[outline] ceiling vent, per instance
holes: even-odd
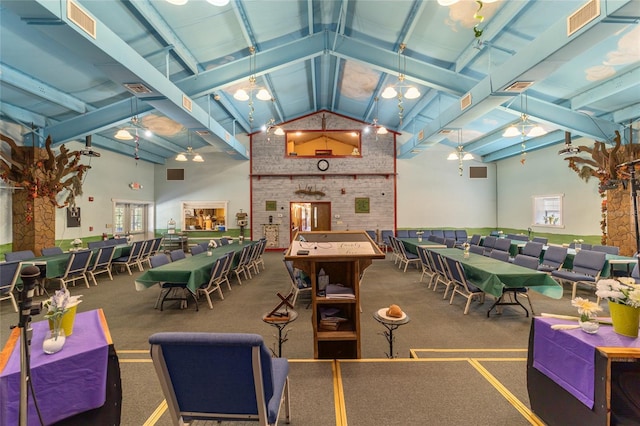
[[[600,15],[600,0],[590,0],[567,18],[567,36],[570,36],[582,28],[594,19]]]
[[[183,95],[182,100],[182,106],[187,110],[190,112],[192,111],[192,100],[185,95]]]
[[[443,129],[438,132],[441,134],[446,134],[444,135],[452,133],[454,131],[451,129]]]
[[[77,4],[71,0],[67,0],[67,18],[74,23],[89,35],[96,40],[96,21],[85,11]]]
[[[210,132],[206,130],[196,130],[195,133],[202,137],[210,135]]]
[[[504,89],[505,92],[512,92],[519,93],[523,92],[527,89],[532,85],[535,83],[532,81],[516,81]]]
[[[461,98],[460,103],[461,110],[464,110],[470,106],[471,106],[472,102],[472,97],[471,93],[467,93]]]
[[[135,94],[142,94],[151,93],[152,91],[151,89],[146,86],[142,83],[124,83],[123,85],[126,89]]]

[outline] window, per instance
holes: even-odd
[[[533,221],[534,225],[547,226],[555,226],[559,227],[563,226],[562,201],[564,195],[549,195],[547,196],[534,196],[534,216]]]
[[[360,156],[361,148],[361,135],[360,131],[343,130],[327,130],[323,131],[291,131],[286,133],[286,153],[289,156],[304,157],[323,157]]]
[[[141,204],[123,203],[117,202],[114,207],[114,234],[135,234],[144,233],[146,228],[147,214],[147,204]]]

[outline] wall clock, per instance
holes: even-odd
[[[329,166],[329,164],[328,160],[324,159],[322,159],[317,162],[317,167],[320,171],[324,171],[328,170]]]

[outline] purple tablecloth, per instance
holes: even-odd
[[[106,379],[109,344],[101,320],[100,310],[96,310],[77,314],[72,335],[67,338],[64,348],[56,354],[46,355],[42,350],[42,343],[49,328],[47,320],[32,323],[33,332],[31,344],[31,378],[40,411],[45,424],[50,424],[82,412],[102,406],[106,397]],[[5,347],[5,351],[12,350],[6,365],[0,372],[0,425],[18,425],[20,394],[20,339],[18,338],[13,347]],[[33,401],[33,397],[29,393],[28,425],[40,425]]]
[[[580,329],[566,330],[554,330],[549,327],[554,324],[576,324],[576,322],[552,318],[544,318],[536,317],[534,326],[533,366],[566,390],[592,410],[594,403],[595,359],[595,352],[597,347],[640,347],[640,340],[620,335],[614,332],[611,326],[601,325],[598,333],[593,335],[586,333]]]

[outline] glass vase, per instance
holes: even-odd
[[[53,354],[58,352],[63,349],[66,339],[65,333],[63,327],[58,327],[48,331],[43,342],[43,352],[46,354]]]
[[[596,315],[594,314],[582,314],[578,322],[581,329],[585,332],[590,334],[594,334],[598,332],[600,324]]]

